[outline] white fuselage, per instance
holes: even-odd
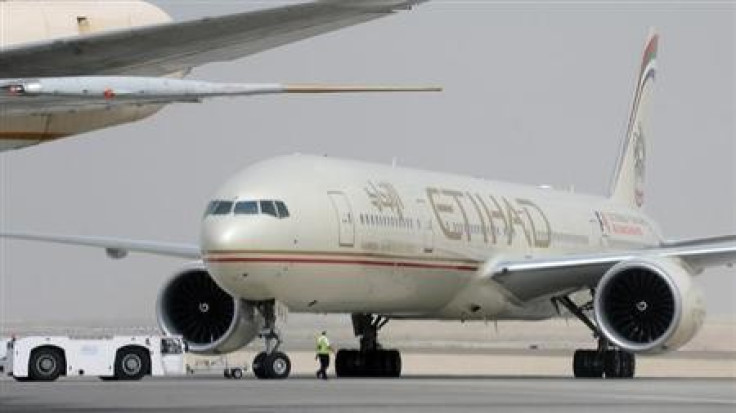
[[[206,267],[216,281],[229,293],[248,300],[276,299],[297,312],[378,313],[395,317],[473,319],[538,319],[554,316],[554,309],[547,298],[522,304],[487,276],[486,268],[496,261],[623,249],[635,249],[660,244],[661,236],[650,220],[640,212],[612,202],[607,199],[439,173],[320,157],[293,155],[260,162],[235,176],[218,191],[214,199],[231,202],[282,201],[288,208],[289,216],[280,218],[262,212],[236,213],[222,209],[219,214],[206,214],[202,224],[201,246]]]

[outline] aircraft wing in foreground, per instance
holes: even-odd
[[[440,88],[415,88],[325,85],[227,84],[180,79],[192,69],[208,63],[233,60],[321,34],[393,14],[421,2],[417,0],[324,0],[175,23],[161,10],[143,1],[134,0],[125,3],[87,2],[5,2],[1,7],[9,22],[2,27],[4,39],[0,52],[0,151],[20,148],[76,134],[138,120],[152,115],[167,104],[178,102],[198,102],[205,98],[285,93],[328,93],[436,91]],[[39,38],[32,36],[26,26],[40,26],[64,29]]]
[[[3,115],[30,115],[41,112],[56,113],[74,110],[92,110],[134,105],[163,105],[173,103],[198,103],[207,98],[282,94],[306,94],[396,92],[437,92],[442,90],[438,87],[409,87],[385,86],[284,84],[263,84],[219,83],[193,80],[151,77],[128,77],[94,76],[89,77],[45,78],[28,80],[0,81],[0,103],[3,107]]]
[[[102,75],[161,76],[187,70],[207,63],[232,60],[350,26],[387,16],[423,1],[417,0],[322,0],[313,2],[182,22],[175,22],[123,29],[6,47],[0,53],[0,79]]]

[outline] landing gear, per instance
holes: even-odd
[[[359,350],[341,350],[337,353],[336,360],[336,373],[338,377],[400,377],[402,365],[400,353],[396,350],[378,350],[363,352]]]
[[[260,352],[255,358],[253,362],[253,370],[256,377],[260,379],[284,379],[289,376],[291,369],[291,362],[287,355],[281,352],[275,352],[268,354],[265,352]]]
[[[337,377],[400,377],[402,368],[401,354],[396,350],[384,350],[377,339],[378,331],[390,321],[384,317],[367,314],[353,314],[352,318],[355,335],[360,337],[360,350],[339,350],[336,356],[335,368]]]
[[[258,303],[257,308],[264,318],[265,324],[260,336],[265,340],[265,344],[266,350],[256,355],[252,364],[253,371],[255,376],[260,379],[284,379],[289,376],[291,369],[291,362],[288,356],[278,350],[282,342],[278,331],[275,326],[276,317],[275,312],[275,301],[271,300],[266,302]]]
[[[575,351],[573,359],[573,370],[575,378],[599,378],[603,377],[610,378],[633,378],[635,371],[635,355],[619,349],[611,348],[610,344],[600,332],[597,326],[584,312],[592,308],[591,302],[580,307],[568,297],[555,297],[552,302],[563,306],[574,315],[593,332],[593,336],[598,340],[598,349],[594,350],[579,349]]]

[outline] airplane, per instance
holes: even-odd
[[[350,314],[359,346],[336,353],[336,374],[340,377],[400,377],[403,366],[400,351],[382,347],[378,333],[392,319],[457,320],[542,320],[571,314],[591,330],[596,347],[576,350],[571,363],[574,377],[632,378],[635,374],[637,353],[665,353],[679,348],[695,337],[705,318],[705,298],[693,278],[708,268],[736,264],[736,235],[667,242],[654,220],[643,212],[649,124],[647,116],[655,82],[658,36],[653,30],[646,43],[628,123],[608,196],[595,196],[394,166],[308,155],[281,156],[256,163],[232,177],[215,193],[202,219],[199,245],[118,239],[11,232],[0,233],[3,238],[103,247],[111,258],[122,258],[132,251],[187,259],[194,261],[175,273],[159,292],[156,315],[163,332],[183,335],[194,353],[217,354],[235,351],[261,336],[266,348],[253,359],[253,371],[258,378],[284,379],[290,375],[291,361],[282,350],[276,315],[281,305],[293,312]]]
[[[139,120],[151,116],[168,104],[179,102],[199,102],[206,98],[290,93],[424,92],[440,91],[438,87],[402,87],[347,85],[270,84],[226,84],[182,79],[191,69],[206,63],[236,59],[325,33],[390,15],[397,11],[410,8],[424,0],[323,0],[184,22],[175,22],[161,9],[142,0],[119,2],[90,2],[9,0],[0,2],[2,20],[0,42],[0,152],[24,147],[94,130]]]

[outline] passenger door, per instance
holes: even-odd
[[[328,194],[336,214],[338,225],[338,230],[339,246],[344,247],[353,247],[355,242],[355,225],[354,218],[351,206],[347,197],[343,192],[337,191],[330,191]]]
[[[432,253],[434,248],[434,234],[432,225],[432,221],[428,205],[427,205],[425,200],[421,199],[417,200],[417,204],[419,216],[419,230],[421,231],[423,250],[426,253]]]

